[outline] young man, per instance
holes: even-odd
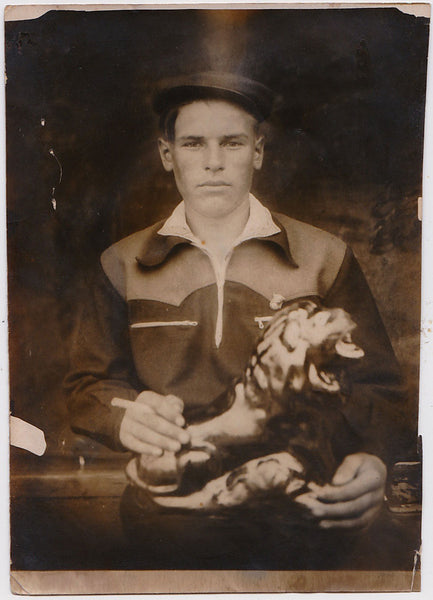
[[[66,381],[73,428],[116,449],[159,457],[164,450],[177,451],[190,440],[183,426],[195,409],[209,405],[242,371],[259,335],[263,317],[273,316],[272,299],[277,295],[287,301],[308,297],[320,300],[324,305],[344,308],[358,324],[356,338],[366,355],[351,371],[350,392],[341,415],[352,434],[336,451],[342,459],[331,483],[298,497],[298,502],[305,506],[317,531],[331,529],[355,529],[369,525],[380,511],[383,502],[388,461],[400,441],[402,396],[397,363],[370,291],[351,251],[334,236],[283,215],[272,215],[250,192],[254,172],[263,166],[264,140],[258,124],[270,114],[273,93],[257,82],[229,74],[205,73],[175,81],[161,90],[154,103],[161,120],[160,156],[165,170],[173,173],[182,201],[169,218],[112,245],[101,257],[102,270],[78,324],[72,355],[72,367]],[[130,399],[151,406],[149,413],[112,407],[112,398]]]

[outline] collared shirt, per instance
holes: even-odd
[[[249,217],[243,230],[238,237],[233,243],[232,248],[243,242],[253,238],[259,238],[271,236],[281,231],[280,227],[276,225],[269,210],[250,192],[249,199]],[[191,230],[186,220],[185,207],[183,200],[175,209],[158,232],[159,235],[170,236],[177,236],[182,237],[200,246],[200,241]]]

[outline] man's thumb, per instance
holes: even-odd
[[[346,457],[336,471],[333,478],[332,483],[334,485],[344,485],[350,482],[355,476],[359,467],[360,463],[359,457],[355,455],[351,455]]]

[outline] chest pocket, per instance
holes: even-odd
[[[145,300],[129,300],[129,333],[132,352],[137,374],[145,387],[159,393],[174,393],[186,400],[186,394],[183,387],[193,375],[194,365],[200,365],[200,358],[203,354],[203,344],[207,341],[202,338],[206,328],[206,314],[201,310],[203,306],[202,298],[192,296],[179,307],[160,302]]]
[[[129,329],[131,346],[137,373],[144,384],[150,389],[159,393],[174,393],[178,382],[188,374],[190,361],[197,362],[195,355],[201,351],[200,347],[202,332],[198,320],[176,319],[164,319],[146,321],[142,320],[130,323]]]

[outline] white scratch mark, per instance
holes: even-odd
[[[41,118],[40,123],[42,127],[44,127],[46,123],[46,122],[45,118]]]
[[[83,469],[85,465],[85,459],[84,457],[80,455],[79,457],[79,461],[80,469]]]
[[[50,148],[49,153],[50,155],[54,157],[59,167],[59,179],[58,184],[60,184],[62,180],[63,171],[62,166],[55,153],[53,148]]]
[[[49,154],[54,157],[58,165],[59,169],[59,179],[58,183],[60,186],[60,184],[62,180],[63,172],[62,166],[55,153],[53,148],[49,148]],[[51,199],[51,203],[54,210],[55,212],[57,207],[57,203],[55,198],[56,186],[52,187]],[[45,120],[43,119],[43,120],[45,124]]]

